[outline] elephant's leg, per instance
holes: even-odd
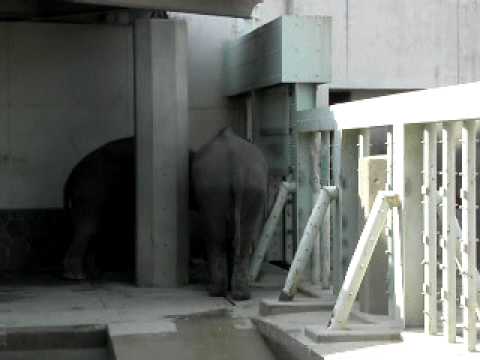
[[[249,282],[248,275],[251,251],[253,246],[258,239],[260,235],[264,217],[264,197],[262,192],[254,192],[249,194],[242,200],[241,209],[235,208],[235,231],[234,244],[233,269],[231,286],[232,294],[232,298],[236,300],[246,300],[250,298]]]
[[[91,217],[85,217],[74,222],[74,233],[73,240],[68,250],[64,260],[64,277],[68,279],[77,280],[81,280],[86,278],[84,267],[84,262],[89,243],[96,233],[97,228],[95,219]]]
[[[226,222],[224,214],[212,215],[210,213],[206,222],[207,228],[207,234],[206,245],[208,265],[209,266],[210,284],[208,289],[210,296],[224,296],[227,294],[228,286],[227,250],[226,241]]]

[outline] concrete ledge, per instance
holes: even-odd
[[[324,300],[325,301],[331,301],[335,302],[336,301],[336,297],[333,293],[333,289],[325,289],[319,284],[313,284],[309,282],[302,282],[298,287],[299,292],[300,292],[308,296]]]
[[[105,326],[93,325],[83,325],[79,326],[43,327],[10,327],[12,328],[1,327],[0,338],[0,350],[17,351],[27,350],[30,351],[46,349],[67,349],[98,348],[105,347],[107,343],[107,334]]]
[[[322,356],[311,349],[308,345],[303,343],[282,329],[268,321],[266,321],[260,318],[253,318],[252,321],[260,333],[271,346],[271,348],[278,357],[279,359],[310,360],[323,360]]]
[[[177,329],[175,323],[171,321],[165,320],[155,321],[157,322],[145,323],[137,323],[133,322],[125,323],[114,323],[108,325],[108,333],[110,337],[123,336],[127,335],[164,334],[169,334],[176,333]]]
[[[335,303],[334,301],[313,299],[299,300],[295,300],[291,302],[282,302],[275,299],[264,299],[260,302],[259,309],[259,315],[264,316],[293,313],[306,312],[329,311],[333,309]]]
[[[383,327],[376,325],[352,325],[349,329],[343,330],[333,330],[327,329],[326,325],[315,325],[305,327],[305,335],[312,340],[319,343],[326,342],[339,342],[384,341],[402,341],[401,333],[402,329],[399,328]]]

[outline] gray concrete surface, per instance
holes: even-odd
[[[39,278],[21,282],[14,280],[2,284],[0,291],[0,323],[4,332],[39,326],[43,327],[88,324],[108,325],[110,335],[117,340],[118,349],[125,349],[125,354],[130,354],[137,349],[139,354],[146,355],[135,359],[149,359],[154,354],[159,355],[158,345],[167,342],[168,349],[172,351],[180,346],[187,348],[190,340],[202,333],[203,326],[214,334],[226,332],[228,336],[245,336],[253,342],[252,349],[262,346],[255,334],[251,334],[252,324],[249,319],[278,351],[275,355],[279,359],[356,359],[360,358],[379,359],[390,358],[403,360],[407,356],[414,358],[424,356],[446,359],[456,358],[475,359],[479,353],[468,353],[460,338],[458,344],[448,345],[442,336],[429,337],[415,330],[401,332],[403,341],[317,342],[305,335],[305,328],[326,326],[332,311],[314,311],[259,317],[259,302],[265,299],[276,299],[284,276],[267,274],[262,281],[253,286],[253,299],[243,302],[237,302],[235,306],[225,299],[208,297],[203,286],[178,289],[143,289],[120,283],[88,284],[71,284]],[[235,349],[235,353],[242,354],[243,348],[228,348],[223,339],[207,339],[205,334],[197,340],[191,340],[192,346],[197,348],[200,354],[209,346],[227,351]],[[355,311],[351,317],[353,326],[381,324],[385,317],[366,315]],[[189,349],[184,354],[187,359],[194,358]],[[299,296],[298,301],[307,303],[312,300]]]
[[[136,283],[141,286],[171,287],[184,285],[188,282],[189,233],[188,196],[189,192],[188,97],[187,65],[188,61],[187,30],[185,21],[166,19],[148,19],[137,21],[135,25],[135,55],[136,163]]]
[[[133,62],[131,29],[127,27],[58,24],[0,23],[0,185],[3,190],[0,195],[0,207],[4,209],[21,208],[49,208],[63,206],[62,188],[67,176],[74,165],[86,154],[109,140],[133,134]]]

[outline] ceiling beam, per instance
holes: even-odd
[[[71,3],[99,5],[116,7],[129,8],[157,9],[171,11],[226,16],[247,18],[251,16],[251,12],[257,3],[262,2],[262,0],[181,0],[183,1],[175,0],[64,0]]]

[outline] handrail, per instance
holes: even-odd
[[[402,93],[339,104],[334,105],[330,107],[332,121],[324,121],[318,125],[318,131],[326,131],[334,128],[339,130],[356,129],[403,124],[416,124],[440,122],[476,120],[480,118],[480,103],[477,98],[480,91],[480,82],[471,83]],[[310,118],[309,113],[318,117],[314,112],[319,111],[314,109],[297,113],[297,118]]]

